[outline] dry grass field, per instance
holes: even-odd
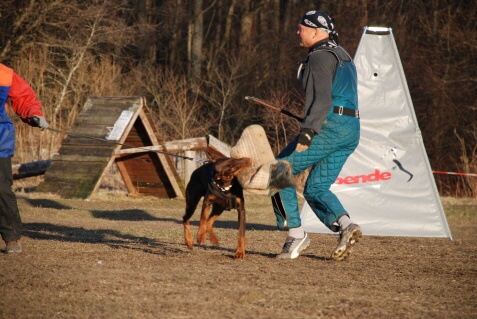
[[[88,200],[70,200],[33,193],[19,193],[18,200],[24,224],[23,253],[14,255],[0,254],[0,318],[273,318],[477,318],[477,249],[477,200],[442,198],[454,240],[439,238],[364,237],[348,261],[332,262],[328,256],[336,243],[337,236],[311,233],[311,246],[297,260],[278,260],[273,257],[280,252],[286,233],[276,230],[268,197],[247,195],[247,254],[243,261],[233,260],[237,237],[236,212],[225,212],[215,224],[221,247],[203,246],[190,251],[183,244],[181,219],[184,208],[184,200],[161,200],[149,198],[133,198],[123,195],[102,193]],[[199,213],[192,218],[193,232],[197,231]]]

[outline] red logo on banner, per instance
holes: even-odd
[[[368,175],[359,175],[353,176],[339,177],[336,179],[335,184],[355,184],[372,182],[383,181],[391,179],[392,174],[389,172],[380,172],[380,170],[379,169],[375,169],[374,173],[372,173]]]

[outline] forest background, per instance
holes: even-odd
[[[303,113],[301,91],[295,78],[296,65],[308,52],[299,46],[296,31],[299,20],[306,11],[317,9],[327,12],[334,20],[340,36],[340,43],[353,57],[365,26],[392,27],[432,170],[439,171],[477,173],[477,69],[475,62],[477,55],[477,2],[472,0],[356,0],[328,1],[274,0],[83,0],[2,0],[0,11],[0,62],[12,68],[29,82],[43,104],[43,111],[52,128],[69,131],[87,98],[91,96],[145,96],[163,140],[167,141],[212,135],[233,146],[244,128],[251,124],[260,124],[265,128],[273,150],[277,153],[299,129],[296,121],[245,101],[244,96],[256,96],[299,115]],[[30,128],[10,112],[17,130],[17,146],[13,163],[23,163],[52,158],[59,148],[64,135]],[[440,194],[444,196],[477,197],[477,176],[434,175]]]

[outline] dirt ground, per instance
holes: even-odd
[[[18,199],[24,224],[23,253],[14,255],[0,254],[0,318],[302,318],[477,318],[477,268],[476,264],[477,200],[442,199],[454,240],[438,238],[364,237],[346,262],[332,262],[329,256],[336,243],[337,235],[311,234],[311,246],[296,260],[278,260],[274,258],[280,251],[287,233],[276,230],[268,197],[253,195],[246,196],[247,213],[246,256],[244,261],[233,260],[237,238],[236,212],[225,212],[216,223],[216,231],[221,242],[220,247],[205,246],[189,251],[183,243],[181,219],[185,201],[130,198],[123,195],[101,194],[89,200],[68,200],[42,194],[20,193]],[[197,232],[199,211],[192,218],[192,231]]]

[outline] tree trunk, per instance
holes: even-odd
[[[232,25],[234,11],[236,4],[236,0],[232,0],[232,1],[229,8],[227,17],[226,18],[226,25],[225,29],[223,45],[225,45],[231,47],[229,44],[230,42],[230,36]]]
[[[202,53],[204,29],[203,24],[204,24],[203,17],[203,0],[194,0],[193,14],[193,18],[189,25],[190,64],[190,77],[195,80],[200,80],[202,73],[202,65],[204,60],[203,51]]]
[[[153,8],[152,0],[139,0],[137,3],[137,23],[139,27],[141,39],[138,43],[137,50],[137,54],[139,59],[144,61],[148,61],[155,62],[156,58],[156,47],[155,43],[148,30],[148,26],[152,24],[152,17],[151,13]]]
[[[244,0],[244,12],[241,19],[241,23],[240,36],[239,40],[240,50],[245,52],[249,49],[250,45],[251,36],[252,32],[253,20],[255,12],[251,9],[250,0],[246,0],[245,2]]]
[[[182,35],[180,26],[181,22],[181,15],[176,13],[173,17],[172,24],[171,28],[172,32],[169,48],[170,53],[169,54],[169,65],[175,65],[179,64],[179,54],[180,50],[179,46]],[[175,0],[175,11],[179,10],[183,6],[182,0]]]
[[[275,33],[277,34],[279,33],[280,21],[280,5],[281,1],[279,0],[274,0],[273,3],[273,28]]]

